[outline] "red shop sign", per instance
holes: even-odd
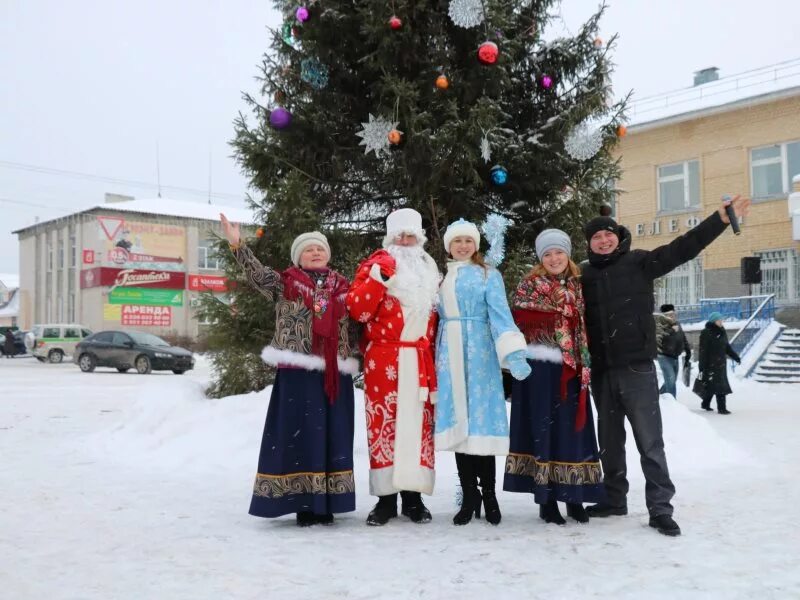
[[[167,327],[171,326],[171,318],[172,312],[171,307],[161,306],[122,305],[121,312],[121,325],[126,326],[142,327],[140,326]]]
[[[188,288],[192,291],[201,291],[223,292],[228,291],[228,281],[226,277],[195,274],[190,274]]]
[[[182,272],[135,269],[121,269],[106,267],[98,267],[82,271],[81,276],[81,289],[97,287],[137,287],[182,290],[186,288],[186,274]]]

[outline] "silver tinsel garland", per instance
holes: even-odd
[[[465,28],[471,28],[480,25],[484,20],[484,9],[482,0],[451,0],[449,6],[448,14],[455,25]]]
[[[511,220],[496,213],[492,213],[487,216],[486,221],[482,224],[481,229],[489,244],[489,249],[486,253],[485,258],[486,262],[497,268],[505,258],[505,234],[507,229],[512,222]]]

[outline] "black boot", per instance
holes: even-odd
[[[732,413],[727,409],[726,404],[726,396],[717,396],[717,405],[718,413],[725,415]]]
[[[479,475],[486,520],[493,525],[498,525],[502,518],[495,492],[496,480],[496,468],[494,456],[483,456],[481,457],[476,457],[479,465],[478,474]]]
[[[566,522],[560,513],[557,501],[555,499],[551,499],[546,504],[540,505],[540,518],[549,523],[553,523],[559,525],[565,525]]]
[[[476,470],[478,457],[473,456],[460,453],[455,453],[458,475],[462,491],[462,499],[460,511],[453,518],[454,525],[465,525],[471,521],[473,512],[476,518],[480,518],[481,502],[481,495],[477,487],[477,477]]]
[[[702,399],[701,406],[702,409],[707,411],[711,411],[713,410],[710,405],[711,400],[713,396],[708,396],[710,397],[704,398]]]
[[[585,523],[589,522],[589,517],[587,513],[582,504],[578,503],[567,503],[567,515],[572,518],[576,521],[580,523]]]
[[[388,495],[380,496],[378,502],[368,516],[367,521],[367,525],[376,526],[380,526],[384,525],[392,518],[397,518],[397,493]]]
[[[681,531],[678,525],[670,515],[665,514],[649,518],[649,526],[655,528],[661,534],[673,537],[681,535]]]
[[[416,523],[426,523],[432,520],[431,514],[422,501],[420,492],[400,491],[402,503],[401,514],[408,517],[412,521]]]
[[[316,524],[316,517],[313,512],[309,511],[301,511],[296,514],[296,522],[297,526],[302,527],[308,527]]]
[[[620,516],[627,515],[628,511],[626,506],[618,507],[603,503],[597,503],[597,504],[587,507],[586,512],[590,518],[605,518],[611,516]]]
[[[327,526],[333,525],[334,521],[334,514],[329,513],[322,515],[315,515],[316,524],[319,524]]]

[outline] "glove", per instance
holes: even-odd
[[[396,270],[395,265],[395,261],[390,255],[386,254],[379,257],[375,260],[375,264],[378,264],[380,268],[381,274],[385,279],[389,279],[394,275]]]
[[[516,380],[521,381],[527,378],[531,373],[531,368],[526,359],[524,350],[518,350],[508,355],[507,360],[511,374]]]

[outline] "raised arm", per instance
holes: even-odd
[[[282,293],[282,280],[280,274],[270,267],[263,265],[246,245],[241,241],[240,228],[237,223],[231,223],[221,212],[220,217],[224,234],[229,243],[235,259],[244,271],[249,284],[270,300],[274,300],[275,293]]]

